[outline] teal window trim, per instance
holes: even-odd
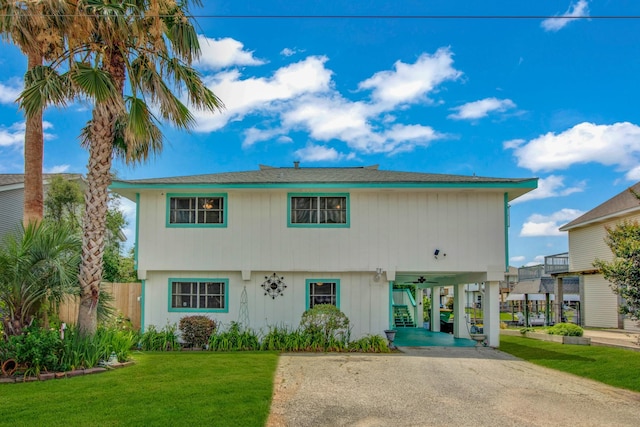
[[[313,279],[305,279],[305,309],[308,310],[310,309],[310,284],[313,283],[323,282],[324,283],[336,283],[336,307],[340,309],[340,279],[330,278],[317,278]]]
[[[350,228],[350,197],[349,193],[317,193],[287,193],[287,227],[292,228]],[[292,223],[291,218],[291,201],[293,197],[345,197],[346,203],[346,223]]]
[[[509,237],[508,235],[510,223],[510,207],[508,197],[508,193],[504,192],[504,228],[505,250],[505,272],[509,272]]]
[[[141,311],[140,309],[141,314],[140,319],[141,324],[140,327],[141,332],[144,333],[145,331],[145,296],[146,280],[141,280],[141,290],[140,303]]]
[[[135,227],[134,248],[134,270],[138,271],[137,270],[138,266],[138,255],[139,251],[138,247],[139,243],[139,238],[140,216],[140,193],[136,193],[135,201],[136,205],[136,212],[135,217],[136,223]]]
[[[166,198],[166,228],[227,228],[228,208],[228,193],[167,193]],[[223,223],[170,223],[171,203],[171,199],[176,197],[182,197],[187,198],[191,197],[206,198],[223,198]]]
[[[207,313],[229,313],[229,305],[228,301],[229,297],[229,279],[225,278],[168,278],[168,312],[184,312]],[[190,308],[172,307],[172,284],[175,282],[214,282],[223,283],[224,291],[224,308],[219,309],[205,308]]]

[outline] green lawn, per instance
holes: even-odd
[[[269,413],[278,354],[269,352],[248,353],[171,352],[167,353],[134,353],[135,365],[105,373],[51,381],[14,384],[0,384],[0,426],[85,426],[89,425],[112,426],[200,426],[264,426]]]
[[[500,350],[535,364],[562,371],[598,381],[613,386],[640,392],[640,382],[637,377],[640,370],[640,352],[624,349],[594,346],[566,345],[522,337],[501,335],[500,340]]]

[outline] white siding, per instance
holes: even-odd
[[[570,260],[570,271],[581,271],[594,269],[593,264],[595,259],[612,260],[612,255],[611,251],[605,242],[606,232],[606,227],[612,227],[624,220],[622,219],[617,219],[608,222],[591,225],[583,228],[568,231]],[[626,218],[626,220],[633,221],[640,221],[640,215],[635,215]]]
[[[150,273],[145,283],[145,294],[144,308],[145,328],[151,325],[161,328],[168,324],[177,324],[182,317],[200,313],[188,312],[169,312],[169,278],[225,278],[229,280],[228,313],[202,313],[226,326],[239,319],[240,304],[242,291],[246,287],[248,299],[248,306],[250,327],[257,331],[266,332],[269,326],[279,325],[294,328],[298,327],[302,314],[306,308],[306,279],[320,278],[340,280],[340,308],[350,320],[352,327],[352,339],[370,333],[384,335],[383,330],[388,328],[389,310],[389,284],[382,281],[378,283],[373,282],[371,274],[312,272],[305,273],[277,272],[284,277],[287,287],[282,295],[274,299],[265,295],[261,285],[265,276],[271,275],[273,271],[254,272],[249,280],[243,281],[239,273],[231,271],[168,271]]]
[[[583,276],[584,284],[584,296],[583,307],[584,325],[588,327],[597,327],[618,328],[618,296],[612,292],[609,286],[609,282],[605,280],[602,275],[587,275]]]
[[[495,193],[453,192],[451,193],[350,190],[350,228],[287,228],[287,190],[227,191],[228,224],[226,228],[166,228],[166,196],[160,192],[146,192],[141,195],[139,235],[139,269],[148,271],[166,270],[285,271],[372,271],[379,266],[385,270],[410,271],[484,272],[488,266],[505,265],[503,195]],[[433,251],[437,248],[448,256],[434,260]]]

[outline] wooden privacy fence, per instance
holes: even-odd
[[[107,292],[113,296],[113,300],[110,304],[115,308],[116,312],[131,320],[134,329],[140,329],[141,323],[141,304],[139,299],[141,295],[141,283],[103,283],[101,287],[101,292]],[[73,324],[77,323],[79,301],[79,297],[68,297],[60,306],[59,313],[61,321],[66,323]]]

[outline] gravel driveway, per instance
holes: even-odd
[[[640,394],[619,389],[531,364],[491,348],[430,348],[403,349],[406,353],[387,355],[330,354],[285,354],[281,356],[276,374],[274,395],[268,427],[343,426],[568,426],[640,426]]]

